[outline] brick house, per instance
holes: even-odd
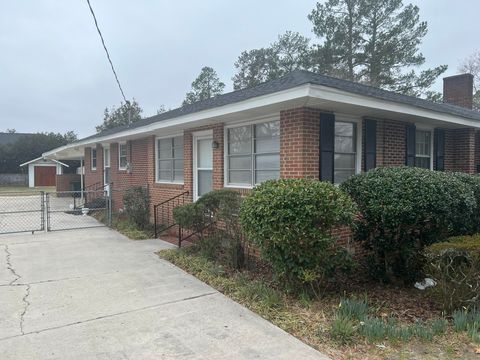
[[[285,178],[309,178],[339,183],[351,175],[377,167],[409,165],[444,171],[477,172],[480,162],[480,113],[472,110],[473,75],[467,74],[444,78],[444,103],[436,103],[387,91],[364,85],[304,71],[295,71],[281,78],[261,84],[253,88],[232,92],[145,119],[131,125],[108,130],[45,153],[46,157],[60,159],[82,159],[85,164],[85,185],[113,183],[113,207],[121,210],[123,190],[133,186],[148,185],[152,206],[181,194],[189,201],[193,201],[206,192],[225,187],[237,189],[244,192],[266,179]]]

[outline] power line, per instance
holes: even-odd
[[[87,0],[88,5],[91,13],[93,17],[95,24],[97,30],[99,35],[108,60],[110,64],[112,71],[114,75],[120,91],[125,102],[127,104],[129,103],[125,96],[124,92],[120,83],[109,53],[107,48],[103,37],[99,27],[98,24],[95,14],[89,0]]]

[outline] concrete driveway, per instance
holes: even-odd
[[[176,267],[158,257],[154,252],[172,246],[158,240],[132,241],[106,227],[31,235],[0,235],[0,356],[1,360],[14,359],[255,359],[326,359],[323,355]]]

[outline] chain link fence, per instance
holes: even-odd
[[[75,229],[96,227],[109,225],[111,222],[111,200],[108,190],[100,189],[102,190],[76,191],[51,192],[46,194],[47,231],[51,231]]]
[[[45,192],[32,191],[30,192],[0,192],[0,234],[7,234],[23,232],[28,232],[45,231]]]

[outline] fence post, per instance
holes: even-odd
[[[157,206],[155,205],[153,206],[154,212],[154,232],[155,238],[159,237],[156,235],[158,235],[157,230]]]
[[[108,227],[111,227],[112,223],[112,199],[113,187],[113,183],[111,183],[110,182],[109,187],[107,194],[107,223]]]

